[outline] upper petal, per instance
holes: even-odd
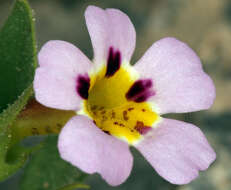
[[[215,98],[215,88],[213,82],[207,74],[203,72],[202,66],[200,60],[193,50],[184,43],[177,40],[173,38],[165,38],[158,41],[151,46],[144,55],[137,63],[134,67],[141,73],[141,77],[146,78],[151,78],[153,81],[153,87],[155,92],[155,96],[152,96],[149,100],[153,102],[158,106],[159,112],[161,114],[172,112],[187,112],[196,111],[204,109],[208,109],[212,105]]]
[[[108,135],[95,126],[93,121],[84,116],[76,116],[71,119],[65,126],[62,130],[59,139],[58,144],[58,148],[62,158],[67,161],[76,166],[85,172],[92,174],[96,172],[100,174],[110,185],[118,185],[122,183],[126,180],[130,173],[132,168],[133,158],[130,152],[129,148],[127,144],[113,137]]]
[[[93,6],[88,6],[85,13],[85,17],[87,26],[91,39],[94,51],[94,60],[96,64],[101,64],[107,60],[110,47],[121,53],[122,60],[129,61],[131,57],[135,47],[136,35],[134,27],[127,15],[119,10],[115,9],[108,9],[104,10],[100,8]]]
[[[213,150],[208,143],[205,137],[199,128],[191,124],[179,121],[168,119],[163,119],[158,125],[157,127],[148,133],[144,140],[139,143],[136,147],[144,156],[161,176],[172,183],[177,184],[185,184],[196,178],[198,175],[198,171],[207,169],[211,163],[215,160],[216,156],[215,152]]]
[[[38,57],[39,65],[40,67],[36,69],[34,84],[35,96],[37,100],[42,104],[49,107],[68,110],[78,110],[82,99],[76,90],[77,82],[79,76],[86,76],[91,66],[89,59],[77,48],[73,45],[67,42],[61,41],[48,41],[42,48],[39,53]]]

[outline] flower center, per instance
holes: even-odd
[[[153,94],[150,90],[151,85],[151,81],[145,80],[139,80],[133,75],[128,71],[132,68],[127,64],[123,64],[116,72],[109,76],[106,74],[110,72],[108,72],[106,67],[102,68],[97,74],[90,77],[91,78],[90,87],[88,93],[88,98],[84,102],[84,110],[93,120],[96,125],[107,134],[112,135],[116,137],[124,140],[130,144],[134,144],[135,143],[142,138],[142,136],[148,132],[152,127],[154,123],[160,117],[154,112],[153,112],[149,104],[145,102],[147,94]]]
[[[152,129],[153,125],[159,118],[159,117],[152,109],[150,105],[147,101],[149,97],[155,95],[152,82],[150,79],[139,79],[136,73],[129,64],[125,62],[121,65],[121,53],[110,47],[108,54],[107,66],[103,66],[98,72],[89,76],[87,74],[78,76],[77,79],[76,91],[84,100],[83,112],[93,119],[94,123],[103,131],[108,134],[124,140],[130,144],[133,144],[142,139],[142,137]],[[81,111],[77,113],[81,114]]]

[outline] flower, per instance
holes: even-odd
[[[198,177],[198,171],[207,169],[215,159],[216,155],[199,128],[191,124],[171,119],[166,119],[161,116],[167,113],[182,113],[208,109],[213,103],[215,96],[215,89],[212,81],[208,75],[204,73],[199,58],[186,44],[174,38],[167,37],[158,41],[152,45],[138,62],[133,67],[129,64],[135,45],[136,34],[133,26],[127,15],[116,9],[103,9],[93,6],[89,6],[85,13],[86,22],[93,46],[94,52],[93,64],[77,47],[63,41],[49,41],[42,48],[38,55],[39,66],[36,70],[34,82],[35,97],[42,104],[49,107],[66,110],[75,110],[78,114],[70,119],[59,134],[58,148],[62,158],[87,173],[98,173],[111,185],[118,185],[125,181],[131,172],[133,161],[129,146],[137,148],[159,174],[168,181],[175,184],[185,184]]]

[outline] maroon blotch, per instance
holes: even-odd
[[[118,51],[113,51],[115,50],[111,47],[110,46],[109,50],[107,62],[107,68],[105,76],[108,77],[110,77],[115,74],[115,72],[119,70],[121,63],[121,53],[117,50]]]
[[[151,80],[149,79],[144,79],[142,80],[137,80],[131,87],[126,94],[126,98],[129,100],[131,100],[137,102],[137,103],[146,101],[149,97],[155,95],[155,94],[152,88],[153,85]]]
[[[77,78],[77,82],[76,89],[80,97],[84,98],[82,99],[87,99],[88,97],[88,92],[90,85],[90,79],[87,74],[85,75],[79,75]]]
[[[139,127],[135,128],[141,135],[144,135],[148,133],[152,128],[147,126],[142,127],[138,128]]]
[[[138,95],[139,94],[143,93],[144,91],[152,86],[152,84],[151,80],[145,79],[147,80],[138,80],[133,84],[129,90],[126,95],[129,98],[131,98]]]
[[[134,98],[133,102],[134,101],[138,103],[146,101],[148,97],[146,96],[148,95],[141,95],[141,96]]]
[[[141,121],[137,121],[136,126],[133,128],[140,133],[142,135],[144,135],[148,133],[152,128],[148,126],[145,126],[143,122]]]

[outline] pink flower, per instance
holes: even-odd
[[[212,81],[208,75],[204,73],[198,56],[184,43],[174,38],[163,38],[152,45],[138,62],[132,67],[129,62],[134,50],[136,37],[135,30],[127,15],[116,9],[103,9],[89,5],[85,13],[86,22],[93,46],[94,52],[94,58],[92,62],[76,47],[64,41],[49,41],[44,45],[39,53],[39,66],[36,71],[34,85],[36,99],[45,106],[66,110],[74,110],[78,113],[64,127],[59,135],[58,148],[62,158],[87,173],[98,173],[111,185],[118,185],[124,182],[131,172],[133,161],[129,146],[137,148],[159,174],[168,181],[175,184],[185,184],[198,177],[198,171],[206,170],[214,160],[216,156],[200,129],[191,124],[170,119],[165,119],[161,115],[168,113],[182,113],[208,109],[213,103],[215,96],[215,89]]]

